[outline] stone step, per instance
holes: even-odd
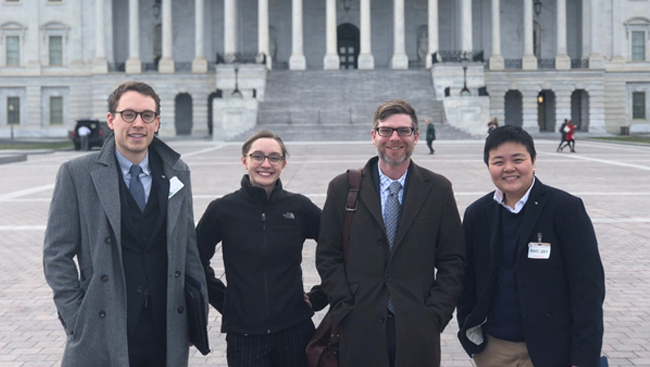
[[[372,124],[369,121],[361,124],[356,123],[350,124],[324,124],[276,124],[258,125],[228,140],[234,142],[243,142],[256,132],[262,130],[266,129],[270,130],[281,137],[285,141],[371,141],[371,136],[370,132]],[[447,124],[434,123],[436,130],[436,138],[439,140],[459,140],[474,139],[476,138]],[[424,143],[425,137],[425,123],[420,123],[420,138]]]

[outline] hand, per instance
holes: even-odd
[[[312,305],[307,294],[305,293],[307,292],[303,292],[304,294],[304,301],[308,304],[311,309],[312,307]]]

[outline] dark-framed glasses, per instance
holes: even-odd
[[[129,109],[121,111],[115,111],[115,113],[119,113],[124,121],[129,123],[134,122],[137,118],[139,114],[143,122],[146,123],[150,123],[154,122],[159,113],[147,110],[141,112],[137,112],[133,110],[127,110]]]
[[[269,162],[275,164],[282,162],[286,158],[278,154],[264,155],[263,153],[257,152],[253,152],[255,153],[248,154],[248,155],[254,162],[261,163],[266,159],[268,158]]]
[[[396,128],[388,127],[378,127],[374,129],[378,134],[380,136],[384,137],[388,137],[392,136],[393,132],[397,131],[398,135],[402,137],[408,136],[412,135],[415,129],[412,127],[400,127]]]

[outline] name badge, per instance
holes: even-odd
[[[549,259],[550,255],[551,247],[550,243],[540,243],[530,242],[528,245],[528,258],[535,259]]]

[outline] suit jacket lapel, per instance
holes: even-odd
[[[121,224],[121,205],[119,189],[119,179],[116,166],[114,138],[110,137],[105,143],[96,161],[99,164],[105,166],[90,173],[96,191],[106,215],[116,237],[118,251],[121,257]]]
[[[545,190],[543,185],[537,178],[526,203],[519,236],[519,242],[517,254],[517,260],[521,252],[527,247],[527,243],[542,213],[546,200],[544,196]]]
[[[152,234],[150,243],[152,243],[154,236],[158,231],[162,225],[167,213],[169,186],[169,182],[166,175],[164,174],[160,158],[153,150],[150,155],[150,160],[152,179],[152,186],[155,186],[155,190],[158,200],[159,210],[156,222],[153,227]]]
[[[377,192],[370,167],[371,164],[376,164],[376,160],[371,160],[375,163],[370,163],[364,168],[362,175],[362,180],[360,192],[360,199],[365,205],[375,220],[385,233],[386,231],[381,210],[381,205],[378,193]]]
[[[497,257],[500,252],[497,246],[501,245],[501,239],[499,235],[501,232],[501,221],[499,220],[500,216],[501,205],[497,203],[492,199],[490,198],[485,208],[486,212],[485,214],[488,219],[489,229],[490,229],[489,250],[490,260],[492,265],[491,268],[495,268],[498,264],[498,260]]]
[[[395,238],[393,249],[393,253],[408,231],[412,223],[424,202],[432,186],[424,180],[418,166],[411,164],[409,170],[407,179],[408,183],[408,190],[405,190],[402,205],[402,213]]]

